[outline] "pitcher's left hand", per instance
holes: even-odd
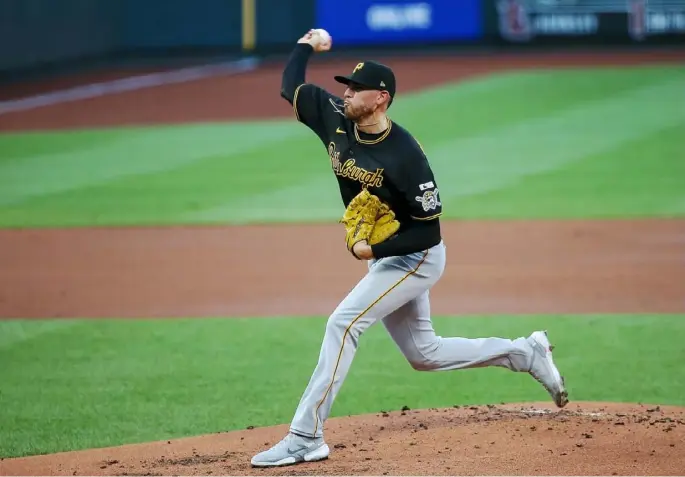
[[[354,255],[358,258],[362,260],[369,260],[374,258],[371,246],[364,240],[356,243],[353,247],[352,251]]]

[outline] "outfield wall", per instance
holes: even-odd
[[[452,52],[474,48],[509,48],[620,45],[636,47],[648,45],[677,45],[685,48],[685,0],[345,0],[130,0],[3,0],[0,4],[0,79],[14,79],[24,74],[84,65],[110,66],[121,62],[163,60],[174,58],[195,59],[220,55],[271,54],[287,52],[302,33],[314,26],[327,28],[333,35],[337,52],[362,48],[429,51],[436,48],[449,48]]]

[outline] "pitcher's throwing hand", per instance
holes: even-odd
[[[320,52],[329,51],[332,46],[332,39],[330,35],[326,30],[322,29],[311,29],[302,37],[298,41],[298,43],[305,43],[311,45],[315,52]]]

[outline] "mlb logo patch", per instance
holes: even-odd
[[[422,192],[423,191],[434,188],[435,186],[433,182],[431,181],[423,184],[419,184],[419,188]]]

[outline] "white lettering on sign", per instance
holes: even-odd
[[[375,31],[382,30],[428,29],[432,26],[432,9],[430,4],[424,3],[413,3],[411,4],[379,4],[373,5],[366,11],[366,21],[368,28]]]
[[[583,14],[579,15],[567,14],[568,15],[561,14],[557,15],[539,15],[534,18],[534,28],[536,32],[547,34],[586,34],[595,33],[598,28],[598,20],[596,16],[592,14]]]
[[[659,13],[650,13],[647,18],[648,30],[653,33],[660,33],[681,32],[685,31],[685,12],[661,12]]]

